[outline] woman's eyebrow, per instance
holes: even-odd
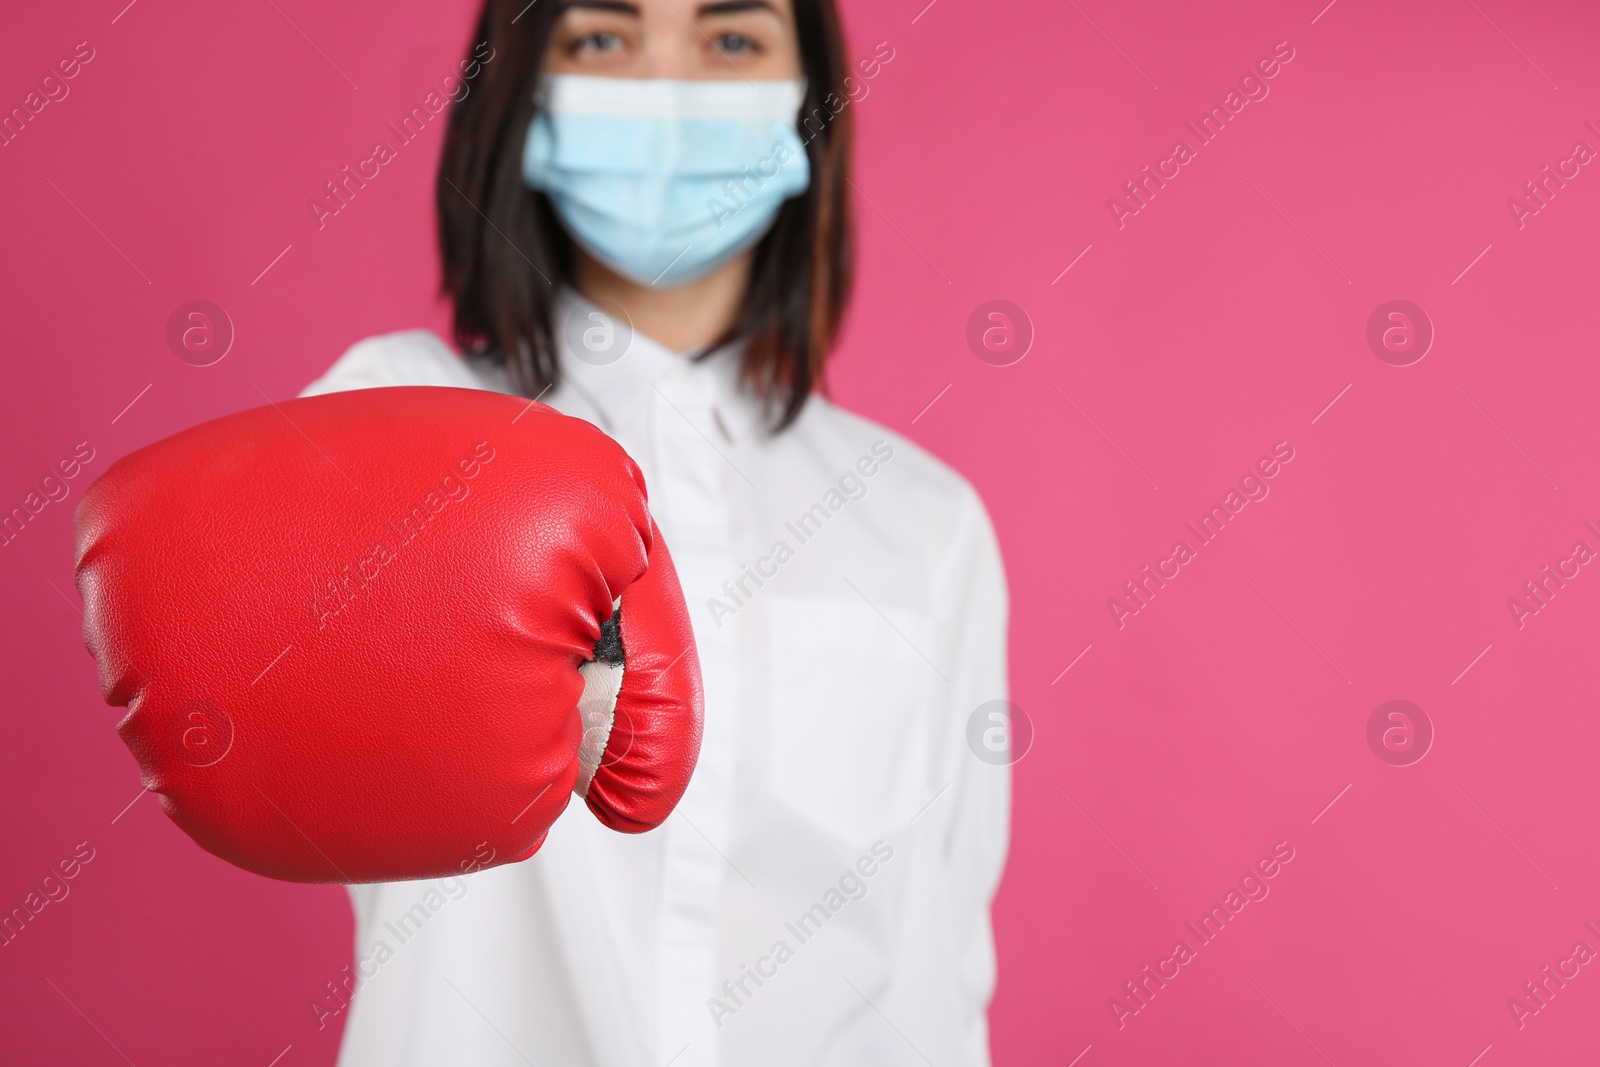
[[[598,10],[636,17],[640,14],[638,5],[628,0],[565,0],[561,6],[560,13],[575,9]]]
[[[767,0],[715,0],[702,4],[696,11],[697,17],[703,17],[732,14],[763,9],[776,17],[781,17],[775,6]]]

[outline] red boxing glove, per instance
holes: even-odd
[[[530,857],[575,790],[607,826],[629,833],[663,822],[685,790],[700,747],[702,690],[690,623],[669,553],[649,514],[642,474],[622,448],[590,424],[521,399],[484,391],[415,387],[363,390],[299,399],[226,417],[182,432],[121,459],[90,487],[76,510],[77,583],[85,603],[84,641],[97,660],[104,699],[130,709],[117,728],[170,817],[204,849],[258,874],[298,882],[364,882],[444,876]]]

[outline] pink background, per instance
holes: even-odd
[[[1017,3],[848,0],[852,55],[886,39],[896,52],[858,104],[861,283],[833,379],[839,400],[922,443],[974,480],[993,511],[1013,588],[1013,692],[1038,734],[1016,771],[1014,841],[996,912],[1001,980],[991,1019],[999,1064],[1555,1064],[1592,1054],[1600,1011],[1600,968],[1587,966],[1520,1029],[1506,1002],[1600,923],[1595,645],[1600,569],[1589,565],[1520,630],[1506,601],[1580,539],[1600,550],[1600,429],[1594,324],[1600,166],[1587,166],[1520,230],[1506,202],[1580,139],[1600,150],[1600,11],[1580,2],[1272,3]],[[200,852],[139,792],[136,770],[98,697],[71,584],[70,510],[88,479],[118,455],[206,418],[292,395],[359,337],[410,326],[439,326],[430,199],[437,125],[319,232],[305,202],[455,65],[469,36],[472,3],[95,3],[19,7],[0,41],[0,106],[9,109],[82,39],[96,56],[0,157],[7,365],[0,503],[10,509],[80,440],[97,450],[85,474],[0,554],[6,688],[0,910],[10,910],[80,840],[96,857],[0,957],[8,1063],[132,1063],[204,1064],[331,1064],[338,1034],[316,1031],[307,1000],[350,959],[344,891],[270,883]],[[1276,443],[1296,450],[1270,487],[1120,630],[1106,604]],[[1271,887],[1121,1028],[1107,1004],[1278,841],[1296,850]],[[1296,52],[1269,88],[1119,231],[1106,204],[1280,41]],[[192,297],[222,304],[238,328],[232,352],[206,369],[180,363],[163,339],[171,310]],[[1420,303],[1438,331],[1427,357],[1406,368],[1380,362],[1364,341],[1368,315],[1393,297]],[[1025,308],[1037,336],[1024,360],[1004,368],[981,363],[964,341],[970,312],[997,297]],[[1420,763],[1391,767],[1367,746],[1368,716],[1396,697],[1421,705],[1438,735]]]

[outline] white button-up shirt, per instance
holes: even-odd
[[[705,687],[704,743],[688,792],[664,826],[639,836],[614,833],[574,802],[532,859],[448,880],[352,886],[357,956],[346,983],[311,1005],[324,1025],[345,1017],[341,1067],[588,1065],[603,1067],[987,1064],[986,1010],[996,977],[989,911],[1006,852],[1010,772],[992,751],[994,717],[979,706],[1006,697],[1006,591],[996,540],[983,505],[967,481],[905,439],[815,396],[786,432],[767,433],[758,403],[737,385],[735,349],[696,362],[635,334],[620,357],[573,350],[561,327],[593,309],[569,291],[555,312],[563,379],[543,402],[597,425],[619,441],[644,471],[652,512],[673,554],[692,619]],[[357,343],[306,394],[380,386],[433,385],[513,391],[502,369],[457,356],[434,334],[412,330]]]

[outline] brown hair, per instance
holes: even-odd
[[[552,315],[557,286],[573,282],[574,248],[545,196],[523,184],[522,149],[535,112],[534,93],[553,24],[563,9],[554,1],[529,6],[520,0],[486,0],[474,39],[492,48],[479,85],[452,108],[436,188],[443,273],[441,291],[453,301],[456,343],[505,364],[517,388],[533,396],[560,380]],[[812,177],[806,192],[783,203],[772,227],[755,248],[748,286],[732,327],[705,351],[742,337],[745,343],[741,376],[766,406],[775,432],[788,426],[799,414],[814,387],[818,387],[849,296],[853,275],[853,241],[845,187],[850,167],[851,118],[844,82],[846,67],[840,23],[833,0],[794,0],[794,15],[806,92],[800,128]]]

